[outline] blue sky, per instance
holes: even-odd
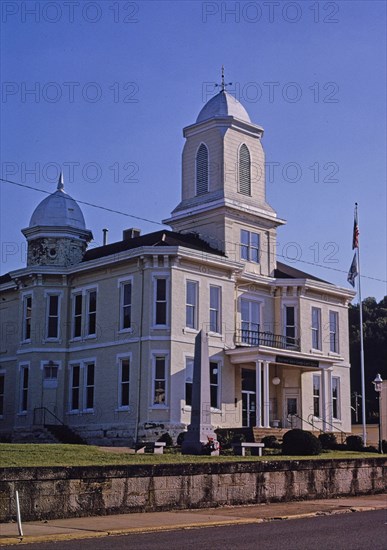
[[[63,167],[66,190],[74,198],[158,222],[167,217],[180,200],[182,128],[194,122],[205,101],[210,99],[224,63],[227,81],[233,82],[229,89],[244,104],[252,120],[265,128],[263,143],[271,174],[267,179],[267,198],[280,217],[289,221],[278,233],[278,259],[347,288],[346,275],[352,260],[351,245],[354,203],[359,202],[359,215],[363,296],[383,297],[386,293],[386,34],[386,2],[379,1],[302,2],[72,2],[2,2],[2,77],[1,177],[53,192],[59,164]],[[27,226],[35,206],[46,196],[36,191],[1,182],[1,274],[21,267],[25,261],[25,241],[19,230]],[[144,233],[156,230],[162,226],[82,205],[88,228],[94,232],[94,247],[102,243],[102,228],[109,228],[109,242],[121,239],[122,228],[140,227]]]

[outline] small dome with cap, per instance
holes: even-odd
[[[86,230],[85,220],[82,212],[76,201],[64,191],[63,177],[61,173],[56,192],[45,198],[36,208],[31,217],[29,228],[40,226],[53,227],[59,227],[66,226],[76,228],[82,230]]]
[[[232,116],[243,121],[251,123],[250,118],[246,110],[241,103],[226,91],[222,90],[215,96],[209,100],[201,110],[197,118],[196,123],[199,123],[209,119],[219,117]]]

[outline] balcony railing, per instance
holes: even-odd
[[[300,351],[300,342],[299,338],[289,337],[268,332],[257,331],[253,331],[242,329],[238,329],[236,332],[236,345],[259,346],[264,346],[279,349],[289,349],[297,351]]]

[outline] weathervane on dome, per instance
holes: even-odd
[[[233,82],[225,83],[224,72],[224,67],[222,64],[221,82],[221,84],[215,84],[215,87],[221,87],[221,91],[225,91],[226,87],[233,84],[231,83]]]

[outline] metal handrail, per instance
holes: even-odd
[[[312,426],[315,430],[317,430],[321,433],[332,433],[334,432],[329,432],[318,427],[312,422],[308,420],[303,419],[303,418],[296,414],[292,416],[296,416],[298,418],[303,422],[305,422]],[[324,423],[328,425],[336,430],[341,433],[341,443],[343,443],[343,433],[346,439],[347,435],[343,430],[342,430],[329,422],[325,420]],[[308,418],[311,416],[310,414]]]
[[[281,335],[266,331],[241,329],[236,329],[236,341],[240,344],[245,344],[253,346],[264,346],[273,347],[279,349],[292,349],[298,351],[300,350],[300,339]]]
[[[46,412],[47,412],[56,420],[62,425],[64,426],[65,425],[63,421],[59,418],[51,411],[45,407],[36,407],[35,409],[34,407],[33,421],[33,425],[37,424],[36,419],[36,415],[37,411],[42,410],[44,411],[43,418],[43,426],[47,425],[46,424]]]

